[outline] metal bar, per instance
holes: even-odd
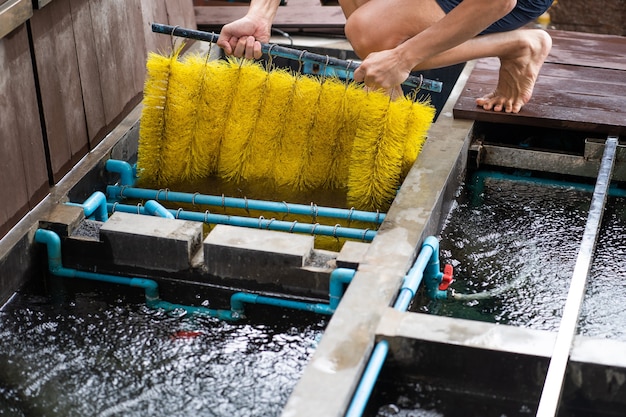
[[[360,64],[354,61],[338,59],[327,55],[322,55],[309,52],[305,50],[301,50],[285,47],[275,44],[267,44],[261,43],[262,52],[276,56],[301,61],[306,61],[315,62],[328,67],[334,67],[352,73]],[[152,31],[158,33],[215,43],[217,42],[219,35],[212,32],[207,32],[183,28],[176,26],[154,23],[152,25]],[[424,77],[409,76],[403,84],[413,88],[417,88],[439,93],[442,91],[443,82],[422,78]]]
[[[615,159],[618,138],[614,136],[609,136],[606,141],[605,147],[590,207],[569,290],[555,344],[537,411],[536,417],[554,417],[557,413],[563,386],[563,381],[574,337],[576,332],[581,306],[584,298],[587,279],[600,228]]]

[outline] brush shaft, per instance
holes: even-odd
[[[265,54],[301,61],[315,62],[325,66],[344,70],[348,72],[353,72],[359,65],[359,63],[351,60],[344,60],[324,55],[312,53],[305,50],[300,50],[286,47],[275,44],[269,44],[261,43],[261,49]],[[156,33],[167,34],[174,36],[215,43],[217,42],[219,35],[212,32],[208,32],[162,24],[152,23],[152,31]],[[422,89],[438,93],[442,91],[442,82],[415,76],[409,76],[403,84],[410,87]]]

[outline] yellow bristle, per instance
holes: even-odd
[[[265,96],[262,101],[259,116],[255,123],[253,137],[250,144],[251,148],[248,161],[242,169],[242,177],[249,180],[270,179],[276,163],[277,156],[280,151],[283,138],[283,122],[291,104],[294,77],[285,70],[273,69],[268,75],[265,87]]]
[[[362,111],[352,150],[352,159],[348,183],[348,202],[360,209],[372,210],[377,209],[386,210],[395,195],[401,173],[404,148],[404,127],[406,123],[406,113],[402,111],[403,97],[392,103],[387,95],[375,92],[369,92]]]
[[[190,132],[189,149],[178,157],[186,161],[185,168],[182,174],[182,180],[193,180],[214,174],[215,170],[207,166],[206,160],[210,161],[216,149],[210,146],[210,139],[215,116],[214,112],[209,112],[205,100],[205,92],[211,85],[216,69],[220,65],[218,61],[208,61],[206,56],[194,54],[189,56],[184,60],[191,83],[196,86],[190,92],[189,105],[193,110],[189,128]]]
[[[317,104],[321,88],[320,80],[310,77],[296,76],[294,80],[293,96],[290,108],[286,115],[284,122],[283,138],[281,142],[281,149],[277,159],[274,174],[275,181],[279,185],[288,185],[297,189],[303,182],[301,178],[303,165],[307,161],[303,157],[308,150],[309,133],[312,126],[314,111]]]
[[[341,106],[339,111],[341,116],[334,148],[332,154],[332,158],[328,173],[327,186],[333,189],[344,188],[348,187],[348,180],[354,136],[358,125],[359,114],[361,109],[360,103],[365,99],[365,93],[362,88],[358,87],[353,83],[349,83],[345,88],[345,92],[343,93]]]
[[[202,109],[198,115],[199,119],[198,123],[203,126],[203,136],[197,136],[198,146],[194,155],[194,165],[198,171],[204,173],[203,178],[216,174],[218,170],[219,157],[223,139],[226,131],[226,126],[229,120],[229,115],[234,96],[234,92],[239,82],[240,71],[238,63],[230,60],[226,61],[219,60],[207,62],[207,72],[204,82],[204,88],[202,96]]]
[[[168,104],[165,114],[167,121],[167,139],[162,151],[163,164],[162,169],[162,180],[168,185],[183,178],[189,162],[188,157],[192,149],[192,136],[197,116],[197,108],[198,100],[194,98],[198,90],[198,73],[192,73],[189,66],[176,60],[171,67],[168,95]]]
[[[255,180],[261,188],[273,189],[271,182],[301,198],[301,192],[318,188],[346,189],[348,204],[359,209],[385,211],[393,199],[399,186],[420,152],[436,110],[428,103],[415,101],[405,97],[391,102],[388,96],[378,92],[367,92],[353,83],[347,84],[331,77],[323,80],[309,76],[293,75],[283,70],[268,71],[257,63],[238,59],[207,61],[206,57],[192,55],[178,62],[179,49],[167,57],[151,54],[148,60],[138,157],[138,169],[143,183],[149,186],[166,187],[175,182],[194,181],[216,175],[244,187],[242,181]]]
[[[233,93],[232,102],[225,127],[224,138],[221,144],[218,169],[219,174],[224,178],[237,181],[242,179],[243,166],[249,161],[249,156],[252,151],[250,144],[256,122],[259,116],[260,107],[265,91],[265,85],[268,74],[257,64],[248,60],[239,60],[240,72],[238,84]]]
[[[146,64],[147,73],[144,88],[143,105],[139,134],[138,163],[138,173],[140,180],[147,185],[159,184],[162,180],[163,151],[167,138],[167,119],[166,115],[168,104],[169,86],[171,67],[177,61],[182,45],[169,56],[164,56],[154,53],[150,53]]]
[[[333,161],[333,153],[335,149],[339,131],[342,124],[342,108],[343,100],[346,89],[344,84],[335,79],[328,78],[322,83],[318,102],[314,110],[314,117],[308,140],[308,146],[302,156],[303,164],[299,188],[304,189],[318,188],[326,184]]]
[[[405,128],[406,134],[406,145],[404,153],[403,168],[402,170],[404,178],[406,176],[416,160],[426,140],[427,134],[435,115],[435,108],[431,106],[429,102],[413,102],[408,112],[407,124]]]

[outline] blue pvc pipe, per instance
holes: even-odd
[[[389,349],[389,343],[385,340],[380,340],[374,348],[367,366],[361,378],[345,417],[360,417],[363,413],[370,397],[388,353]]]
[[[309,205],[249,199],[207,195],[196,193],[177,192],[168,190],[158,190],[109,185],[107,189],[107,195],[109,199],[117,201],[126,198],[145,200],[152,199],[158,201],[172,202],[228,208],[265,211],[280,213],[310,216],[314,219],[321,217],[341,219],[351,221],[360,221],[381,224],[385,217],[385,213],[326,207],[321,207],[313,204]]]
[[[352,280],[356,272],[355,270],[346,268],[337,268],[331,273],[329,285],[329,305],[332,310],[336,310],[343,295],[345,286],[349,284]]]
[[[171,303],[160,299],[157,282],[149,279],[125,277],[77,270],[63,267],[62,262],[61,239],[55,232],[43,229],[38,229],[35,234],[35,242],[46,244],[47,250],[49,272],[54,275],[71,278],[80,278],[141,288],[145,290],[146,305],[151,308],[162,309],[166,311],[183,310],[189,314],[204,315],[230,321],[237,320],[245,317],[245,304],[262,304],[285,308],[308,311],[320,314],[332,315],[336,308],[343,293],[343,287],[350,282],[355,273],[354,270],[342,268],[335,269],[331,274],[329,290],[331,300],[329,304],[303,302],[283,299],[242,292],[235,293],[231,297],[231,310],[219,310]]]
[[[329,285],[329,296],[330,300],[329,304],[317,303],[310,303],[283,299],[258,295],[253,293],[239,292],[232,295],[230,300],[232,313],[238,318],[245,318],[245,304],[262,304],[271,306],[312,312],[327,315],[332,315],[335,311],[343,294],[345,285],[350,283],[356,271],[352,269],[342,268],[337,268],[331,273]]]
[[[376,234],[376,230],[350,228],[339,226],[331,226],[316,224],[300,223],[296,221],[290,222],[272,219],[256,218],[252,218],[209,213],[208,211],[204,213],[170,209],[168,211],[173,214],[175,218],[180,219],[202,222],[210,224],[223,224],[251,228],[273,230],[288,232],[330,236],[338,238],[346,238],[365,241],[372,241]],[[147,214],[146,207],[113,203],[108,203],[107,207],[110,212],[120,211],[130,213],[143,214]]]
[[[176,217],[171,213],[163,206],[155,200],[149,200],[145,202],[144,206],[147,212],[152,215],[164,218],[168,218],[173,219]]]
[[[251,293],[241,292],[237,292],[231,296],[231,309],[234,315],[238,317],[245,317],[245,304],[261,304],[290,309],[306,311],[327,315],[331,315],[335,312],[328,304],[316,303],[310,303],[284,299],[259,295]]]
[[[503,180],[519,182],[523,182],[545,186],[548,186],[564,188],[569,188],[592,193],[595,187],[595,184],[588,184],[542,178],[509,174],[493,171],[480,170],[475,172],[472,176],[471,184],[476,187],[476,192],[481,194],[484,180],[489,178],[499,180]],[[609,187],[608,195],[614,197],[626,197],[626,190],[613,186]]]
[[[157,282],[149,279],[124,277],[78,270],[62,267],[61,238],[54,232],[42,229],[38,229],[35,234],[35,241],[47,245],[48,265],[50,273],[54,275],[70,278],[79,278],[92,280],[115,284],[125,285],[144,289],[145,293],[146,305],[151,308],[158,309],[162,309],[166,311],[183,310],[191,314],[206,315],[226,320],[237,320],[230,310],[214,310],[203,307],[188,306],[166,302],[160,299],[159,295]]]
[[[95,220],[102,221],[108,221],[108,213],[106,195],[100,191],[96,191],[81,204],[77,203],[73,203],[69,202],[64,204],[72,206],[82,207],[85,215],[88,219],[90,216],[94,215]]]
[[[81,278],[141,288],[145,290],[146,303],[149,304],[159,299],[158,289],[158,285],[155,281],[141,278],[133,278],[110,275],[77,270],[63,267],[62,263],[61,242],[60,237],[54,232],[42,229],[38,229],[35,234],[35,242],[46,244],[47,248],[49,271],[54,275],[72,278]]]
[[[447,297],[447,292],[438,289],[443,274],[439,270],[439,242],[437,238],[430,236],[425,239],[418,257],[407,274],[393,308],[399,311],[406,311],[423,279],[425,279],[429,295],[442,298]],[[388,353],[389,347],[387,340],[381,340],[376,345],[353,397],[345,417],[361,417],[373,390]]]
[[[107,171],[120,174],[120,185],[125,186],[134,186],[135,182],[135,174],[134,170],[130,164],[124,161],[110,159],[105,162],[105,167]]]

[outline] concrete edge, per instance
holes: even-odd
[[[437,233],[448,208],[446,199],[451,200],[462,179],[466,166],[465,159],[469,145],[469,136],[474,122],[467,120],[454,120],[452,110],[473,68],[474,63],[467,63],[438,119],[431,127],[428,138],[421,153],[404,182],[386,217],[363,260],[339,307],[332,317],[314,354],[283,410],[282,417],[305,416],[343,416],[348,407],[374,346],[378,324],[386,310],[396,297],[405,275],[417,256],[423,239],[428,235]]]

